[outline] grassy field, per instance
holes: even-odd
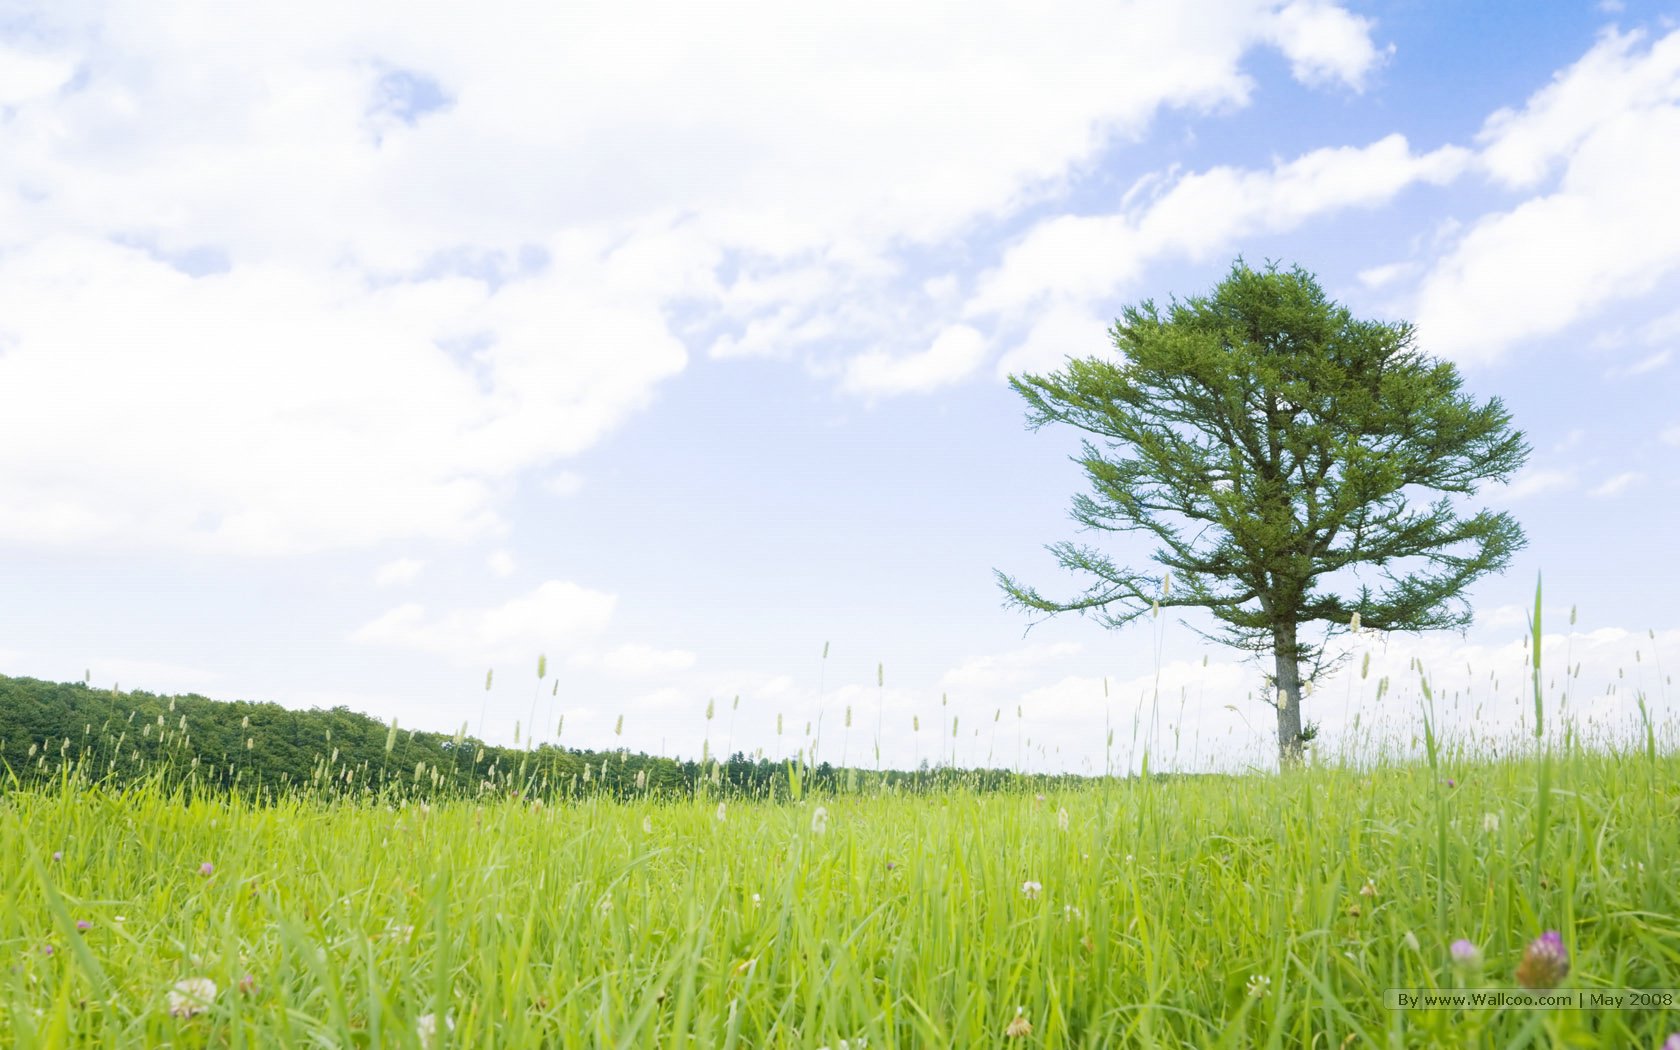
[[[224,797],[187,798],[156,788],[113,793],[69,779],[0,798],[1,1039],[7,1046],[234,1047],[924,1047],[1657,1046],[1680,1025],[1680,1004],[1658,1011],[1389,1010],[1386,988],[1510,987],[1524,947],[1545,930],[1559,930],[1572,964],[1564,988],[1660,988],[1680,985],[1680,758],[1643,748],[1620,755],[1573,752],[1495,762],[1456,757],[1366,769],[1307,769],[1281,776],[1103,781],[1064,795],[860,795],[806,800],[585,801],[545,806],[507,797],[429,805],[295,799],[263,807]],[[1453,964],[1449,945],[1464,938],[1482,953],[1480,969]]]

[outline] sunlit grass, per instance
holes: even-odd
[[[1467,938],[1484,952],[1486,983],[1507,987],[1524,946],[1546,928],[1563,931],[1576,988],[1680,986],[1680,758],[1650,751],[1554,754],[1544,835],[1535,759],[1481,761],[1443,747],[1436,761],[1177,781],[1112,780],[1038,799],[1031,794],[867,795],[774,802],[704,796],[674,802],[589,800],[544,805],[505,796],[427,805],[285,797],[269,806],[203,792],[190,799],[155,784],[119,794],[69,778],[9,794],[0,808],[1,1029],[15,1046],[418,1046],[427,1014],[435,1046],[857,1046],[1216,1046],[1559,1045],[1574,1032],[1596,1045],[1650,1046],[1680,1024],[1680,1013],[1402,1013],[1384,1008],[1385,988],[1454,986],[1450,943]],[[172,1008],[171,990],[196,977],[216,986],[204,1010]],[[1019,1016],[1031,1034],[1005,1035]]]

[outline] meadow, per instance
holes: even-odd
[[[1658,1046],[1680,1026],[1680,1005],[1640,1010],[1389,1009],[1387,988],[1511,987],[1524,949],[1545,930],[1559,930],[1571,966],[1561,986],[1583,990],[1680,986],[1680,761],[1651,736],[1641,746],[1588,748],[1573,743],[1501,759],[1431,739],[1429,756],[1415,761],[1311,765],[1279,775],[1095,779],[1076,789],[910,794],[861,782],[856,793],[748,798],[708,793],[540,801],[509,791],[425,803],[393,793],[335,798],[296,792],[263,801],[151,782],[114,791],[72,771],[0,795],[0,1033],[6,1046],[213,1047],[1167,1047]]]

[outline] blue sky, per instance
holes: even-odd
[[[1459,363],[1474,394],[1503,397],[1536,450],[1524,474],[1478,501],[1516,514],[1531,541],[1507,575],[1478,584],[1468,632],[1359,639],[1374,669],[1320,682],[1306,709],[1334,748],[1377,737],[1407,746],[1418,719],[1417,657],[1461,733],[1521,731],[1524,607],[1544,571],[1548,665],[1581,664],[1566,704],[1584,721],[1622,725],[1641,690],[1670,718],[1677,704],[1657,669],[1680,663],[1667,538],[1680,498],[1680,198],[1680,9],[1671,4],[1490,4],[1144,0],[986,11],[969,4],[739,5],[703,16],[690,5],[487,5],[469,15],[380,4],[212,14],[185,6],[95,3],[0,7],[0,627],[0,673],[311,706],[343,704],[420,729],[469,728],[501,742],[531,730],[579,746],[795,752],[821,717],[820,759],[847,754],[899,765],[930,756],[1084,771],[1137,762],[1226,769],[1268,760],[1259,668],[1171,620],[1112,633],[1075,618],[1036,625],[1002,607],[993,567],[1066,592],[1042,546],[1069,536],[1073,435],[1029,431],[1003,376],[1109,350],[1103,330],[1126,303],[1206,291],[1237,257],[1301,263],[1360,315],[1413,320],[1423,348]],[[1119,539],[1115,556],[1142,564],[1149,545]]]

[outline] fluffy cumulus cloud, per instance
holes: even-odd
[[[703,348],[719,356],[808,346],[845,331],[831,374],[863,396],[923,391],[976,372],[987,349],[973,331],[933,319],[896,325],[887,292],[904,268],[899,252],[1041,199],[1109,142],[1140,133],[1163,107],[1231,108],[1254,90],[1242,64],[1255,47],[1280,50],[1301,80],[1357,89],[1380,60],[1368,24],[1325,1],[1072,2],[1054,16],[1016,6],[854,4],[818,11],[763,1],[720,14],[688,4],[480,5],[469,19],[382,3],[226,11],[114,1],[46,6],[0,31],[0,513],[0,538],[34,544],[174,545],[265,554],[497,534],[509,493],[526,478],[563,477],[559,463],[626,421]],[[860,290],[850,314],[832,305],[851,286]]]
[[[1379,64],[1381,57],[1371,39],[1372,21],[1354,15],[1337,5],[1316,0],[1293,0],[1279,11],[1272,30],[1272,39],[1290,61],[1293,75],[1304,83],[1341,83],[1357,89],[1362,87],[1369,73]]]
[[[1033,324],[1055,326],[1051,335],[1030,329],[1020,345],[1025,348],[1057,342],[1069,324],[1068,312],[1115,295],[1153,263],[1170,258],[1204,259],[1228,251],[1244,237],[1290,230],[1314,218],[1347,209],[1384,205],[1406,188],[1419,183],[1440,184],[1454,179],[1471,160],[1468,150],[1451,146],[1415,153],[1402,135],[1390,135],[1366,146],[1321,148],[1265,169],[1216,168],[1182,175],[1152,175],[1135,186],[1121,210],[1109,214],[1056,216],[1033,227],[1006,251],[999,265],[984,275],[966,310],[974,317],[1038,318]],[[1049,352],[1022,348],[1015,355],[1021,361],[1042,362]]]
[[[941,331],[927,350],[897,357],[878,351],[869,352],[853,358],[847,364],[843,387],[850,391],[866,394],[887,395],[929,391],[963,379],[976,371],[986,353],[986,341],[979,331],[969,325],[956,325]]]
[[[639,678],[686,670],[694,666],[697,658],[694,652],[677,649],[661,649],[641,643],[624,643],[601,652],[584,651],[573,654],[569,659],[570,666],[586,669],[597,669],[615,677]]]
[[[1500,111],[1489,119],[1480,136],[1480,165],[1497,182],[1512,189],[1540,192],[1473,222],[1422,280],[1415,317],[1426,349],[1464,361],[1490,362],[1523,340],[1556,333],[1616,302],[1636,299],[1671,284],[1680,267],[1680,200],[1674,192],[1675,172],[1680,170],[1680,30],[1653,41],[1638,33],[1608,33],[1581,59],[1518,109]]]
[[[1548,493],[1567,491],[1575,486],[1576,480],[1574,471],[1566,469],[1534,467],[1528,467],[1515,475],[1510,482],[1499,490],[1504,497],[1511,500],[1517,500]]]
[[[388,562],[380,566],[375,574],[375,584],[380,587],[389,587],[409,584],[417,580],[425,569],[425,562],[419,559],[403,558]]]
[[[418,650],[468,665],[505,660],[535,660],[539,653],[585,646],[599,636],[612,619],[617,597],[567,581],[549,580],[528,593],[496,606],[432,614],[421,603],[406,603],[390,610],[359,628],[351,637],[358,643]]]

